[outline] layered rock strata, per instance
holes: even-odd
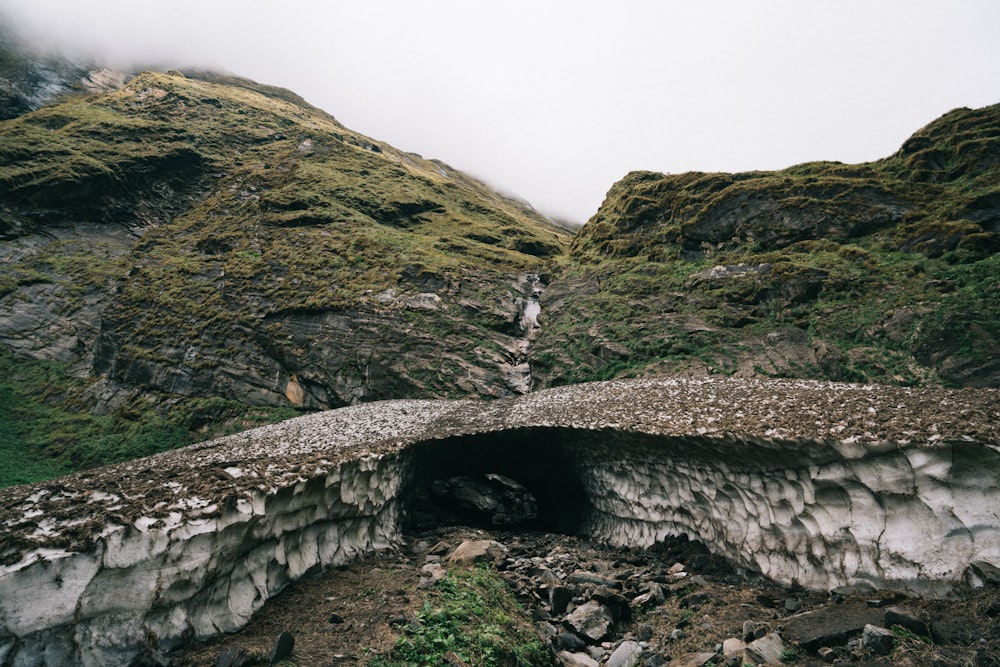
[[[420,487],[461,470],[504,474],[527,486],[537,497],[541,522],[614,544],[643,546],[679,533],[699,538],[717,553],[778,581],[817,589],[862,583],[936,597],[962,592],[970,562],[1000,562],[1000,394],[997,390],[955,391],[788,381],[651,379],[572,386],[494,402],[391,401],[320,413],[148,458],[35,485],[0,490],[0,664],[128,664],[139,655],[236,629],[289,581],[396,543]]]

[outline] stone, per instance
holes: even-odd
[[[807,651],[814,652],[823,646],[834,646],[844,644],[848,638],[858,635],[867,624],[881,624],[884,615],[880,610],[869,608],[863,601],[849,601],[839,605],[831,605],[783,619],[783,628],[782,635],[786,641],[793,642]]]
[[[869,624],[864,627],[861,639],[861,645],[873,654],[877,656],[887,655],[892,652],[895,642],[895,637],[892,632],[888,629]]]
[[[890,628],[897,625],[920,636],[930,636],[930,631],[928,625],[920,619],[916,612],[904,607],[896,607],[886,609],[884,615],[884,626]]]
[[[749,661],[755,664],[760,664],[781,663],[782,654],[787,650],[786,645],[779,634],[775,633],[769,633],[763,637],[755,640],[747,645],[745,651],[745,658]]]
[[[560,651],[556,656],[559,664],[565,667],[600,667],[598,662],[585,653],[577,652]]]
[[[670,667],[704,667],[716,659],[717,654],[713,652],[696,652],[682,655],[669,662]]]
[[[642,650],[638,643],[634,641],[624,641],[613,651],[604,664],[607,667],[634,667],[639,664]]]
[[[749,642],[762,637],[767,634],[768,629],[766,624],[751,620],[748,620],[743,622],[742,631],[742,638],[743,642]]]
[[[278,637],[271,651],[270,656],[269,664],[274,665],[281,661],[292,657],[295,643],[294,637],[289,631],[283,631]]]
[[[594,642],[599,642],[607,633],[613,621],[611,614],[608,609],[596,601],[592,600],[578,607],[571,613],[566,616],[565,622],[579,634]]]
[[[724,657],[737,657],[742,658],[747,645],[744,641],[736,638],[728,638],[723,642],[722,651]]]
[[[549,601],[551,609],[551,613],[558,616],[566,612],[567,608],[573,597],[573,593],[569,588],[559,585],[549,587]]]
[[[259,664],[258,657],[245,649],[241,647],[232,647],[223,651],[220,655],[216,663],[216,667],[249,667]]]
[[[433,586],[445,576],[446,572],[440,564],[436,563],[426,563],[420,570],[420,578],[418,582],[418,588],[425,589]]]
[[[971,564],[970,567],[975,576],[987,586],[1000,586],[1000,568],[986,561],[976,561]]]
[[[575,634],[568,632],[561,632],[554,637],[553,644],[555,648],[573,652],[578,651],[583,651],[586,647],[586,643]]]
[[[447,560],[451,565],[464,566],[479,563],[490,563],[503,558],[507,548],[501,543],[491,540],[465,540],[448,556]]]
[[[576,570],[567,577],[567,582],[573,584],[587,584],[597,586],[604,586],[610,588],[621,588],[621,583],[614,578],[605,576],[597,573],[583,570]]]
[[[630,618],[631,608],[629,602],[626,598],[606,587],[600,586],[593,591],[592,595],[592,599],[596,600],[606,607],[611,614],[614,622],[626,621]]]
[[[648,642],[654,635],[654,629],[649,623],[641,623],[636,629],[636,638],[642,642]]]

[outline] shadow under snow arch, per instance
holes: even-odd
[[[661,435],[608,428],[598,430],[534,426],[413,443],[404,453],[402,469],[408,473],[399,493],[404,516],[412,499],[422,497],[422,487],[436,480],[459,475],[503,474],[526,486],[538,500],[539,516],[532,528],[582,535],[617,545],[645,547],[681,534],[704,543],[716,554],[777,581],[819,590],[861,583],[928,596],[945,596],[962,582],[966,566],[974,560],[1000,557],[1000,449],[962,440],[943,442],[932,448],[885,442],[866,445],[862,451],[851,444],[812,439],[790,440],[734,435]]]

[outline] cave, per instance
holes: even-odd
[[[408,474],[400,494],[404,518],[403,529],[418,531],[445,525],[463,524],[477,527],[534,530],[573,535],[579,533],[592,508],[584,482],[581,440],[586,439],[586,432],[551,428],[523,428],[419,442],[406,452]],[[466,510],[436,498],[432,490],[433,483],[458,477],[482,479],[487,475],[501,475],[520,484],[534,497],[538,514],[532,519],[499,526],[481,513]]]

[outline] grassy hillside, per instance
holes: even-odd
[[[554,289],[549,292],[543,331],[535,347],[535,376],[545,384],[661,372],[755,374],[911,384],[994,386],[1000,381],[1000,137],[1000,105],[983,109],[953,111],[915,134],[894,156],[868,164],[810,163],[775,172],[667,175],[645,172],[632,173],[612,188],[601,208],[577,236]]]
[[[288,409],[315,409],[396,396],[502,395],[513,391],[505,377],[517,334],[518,276],[536,272],[567,247],[570,235],[525,206],[446,165],[358,135],[292,93],[234,77],[147,72],[113,93],[72,96],[0,124],[0,253],[6,265],[0,276],[0,338],[11,370],[2,389],[14,401],[2,419],[7,450],[27,445],[35,457],[53,457],[70,467],[108,462],[180,444],[223,429],[289,414]]]

